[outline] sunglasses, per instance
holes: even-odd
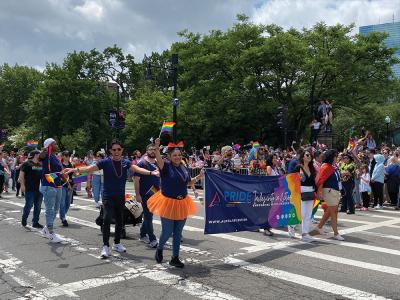
[[[115,151],[122,151],[122,148],[115,148],[110,150],[114,152]]]
[[[148,151],[155,151],[157,150],[153,148],[149,148]]]

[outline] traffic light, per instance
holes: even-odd
[[[286,127],[287,124],[286,119],[287,119],[285,107],[283,106],[278,106],[277,109],[277,116],[276,114],[277,120],[277,124],[278,128],[282,129]]]

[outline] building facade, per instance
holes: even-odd
[[[392,48],[396,48],[396,52],[395,54],[400,60],[400,22],[393,22],[391,23],[380,24],[363,26],[359,27],[359,33],[363,35],[367,35],[371,32],[384,32],[388,34],[388,36],[385,40],[385,46]],[[397,64],[392,67],[394,73],[397,78],[400,78],[400,64]]]

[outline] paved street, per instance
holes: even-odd
[[[87,199],[81,191],[69,212],[69,227],[65,229],[57,219],[55,230],[67,240],[62,244],[51,244],[34,228],[20,226],[21,211],[24,201],[8,194],[0,200],[0,299],[61,299],[78,296],[83,299],[294,299],[400,299],[400,212],[388,209],[366,212],[358,212],[354,215],[339,214],[341,234],[346,238],[345,242],[333,241],[331,231],[324,236],[319,235],[317,242],[310,244],[303,243],[298,239],[290,239],[285,231],[276,229],[273,238],[256,232],[243,232],[230,234],[204,235],[204,212],[199,202],[199,214],[188,220],[185,230],[181,255],[187,265],[182,271],[168,266],[170,250],[166,250],[164,255],[166,262],[159,266],[154,260],[154,251],[138,240],[138,227],[127,227],[128,238],[123,241],[128,251],[120,256],[117,252],[108,260],[99,259],[101,244],[101,233],[95,222],[98,212],[92,199]],[[154,223],[157,236],[160,231],[160,223],[157,218]],[[44,203],[40,222],[44,224]]]

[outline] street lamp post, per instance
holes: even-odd
[[[178,65],[178,54],[174,53],[176,54],[172,54],[170,67],[168,68],[162,68],[171,72],[171,75],[173,86],[172,102],[173,114],[172,121],[176,124],[173,128],[173,135],[172,133],[173,142],[176,143],[177,139],[176,134],[177,136],[177,108],[179,105],[179,100],[177,94],[177,87]],[[156,66],[153,66],[149,63],[147,64],[145,75],[145,80],[151,80],[153,79],[152,72],[151,68]]]
[[[389,126],[391,122],[391,120],[389,116],[387,116],[385,117],[386,129],[386,142],[388,146],[390,144],[389,133]]]

